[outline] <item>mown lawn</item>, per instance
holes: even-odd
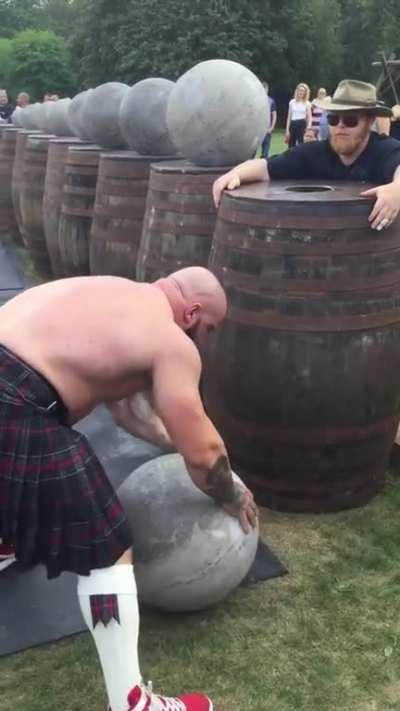
[[[399,606],[400,578],[400,481],[392,475],[384,492],[365,508],[333,515],[283,515],[264,509],[261,513],[262,532],[265,539],[289,567],[290,575],[270,582],[239,589],[227,602],[212,610],[192,615],[170,616],[147,611],[142,613],[141,646],[142,670],[145,678],[151,678],[156,689],[169,693],[198,688],[211,694],[215,701],[215,711],[384,711],[400,709],[400,629]],[[51,711],[60,708],[64,711],[98,711],[104,709],[106,702],[99,668],[90,635],[85,634],[0,660],[0,711]]]

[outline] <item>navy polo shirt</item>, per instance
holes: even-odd
[[[396,169],[400,164],[400,142],[390,137],[371,132],[367,146],[357,159],[350,165],[345,166],[330,145],[329,139],[321,141],[316,141],[298,145],[283,153],[267,159],[269,175],[274,180],[283,179],[345,180],[365,182],[371,182],[379,185],[391,182]]]

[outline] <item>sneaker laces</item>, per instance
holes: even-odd
[[[150,680],[144,687],[146,691],[149,695],[151,700],[149,711],[187,711],[185,704],[177,698],[160,696],[153,693],[153,686]]]

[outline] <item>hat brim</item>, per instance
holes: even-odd
[[[392,116],[392,110],[388,107],[380,104],[369,106],[358,104],[350,105],[352,104],[341,104],[337,102],[333,102],[331,98],[326,98],[314,103],[320,108],[331,113],[336,112],[344,113],[347,112],[361,112],[370,114],[375,116],[386,117]]]

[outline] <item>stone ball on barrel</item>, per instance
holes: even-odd
[[[204,609],[221,601],[238,586],[247,574],[255,558],[258,540],[258,528],[245,535],[237,519],[228,514],[210,498],[195,487],[188,474],[182,457],[177,454],[170,454],[150,461],[135,470],[121,486],[118,493],[132,530],[135,577],[137,582],[139,599],[145,604],[169,611],[188,611]]]
[[[129,87],[125,84],[117,82],[108,82],[93,89],[87,97],[84,102],[82,122],[84,129],[88,135],[90,140],[107,149],[116,149],[126,147],[126,143],[122,135],[119,124],[119,115],[121,103],[124,96]]]
[[[201,166],[232,165],[254,157],[257,149],[265,135],[268,122],[268,103],[264,88],[259,80],[249,69],[238,63],[226,60],[208,60],[198,64],[179,78],[171,92],[167,109],[167,123],[171,137],[179,152],[193,162]]]
[[[45,102],[48,130],[51,133],[57,136],[68,136],[72,135],[68,119],[68,111],[71,100],[70,98],[66,98],[54,101]]]
[[[31,108],[33,115],[33,119],[36,124],[37,128],[45,134],[49,132],[48,119],[47,107],[49,102],[45,102],[43,103],[39,103],[33,104]]]
[[[90,140],[89,132],[85,129],[84,118],[84,113],[85,101],[93,90],[94,89],[88,89],[77,94],[72,100],[68,108],[68,121],[73,134],[82,140]]]
[[[121,104],[119,121],[122,134],[129,147],[143,155],[176,155],[176,149],[170,137],[166,120],[166,110],[169,97],[175,83],[163,78],[155,77],[143,80],[130,87],[124,96]]]
[[[18,116],[20,123],[23,129],[30,130],[38,130],[39,128],[36,121],[35,116],[36,111],[35,108],[35,103],[25,107]]]
[[[20,121],[21,117],[20,115],[23,110],[21,107],[17,106],[13,112],[11,116],[11,120],[13,125],[17,128],[22,128],[21,119]]]

